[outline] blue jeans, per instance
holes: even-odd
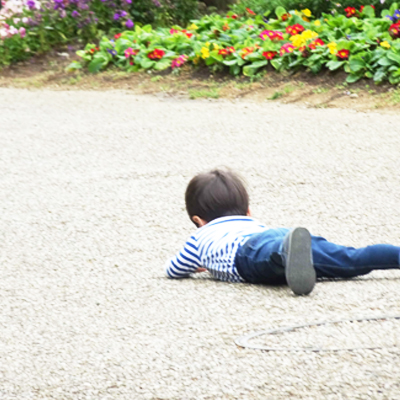
[[[367,274],[373,270],[398,269],[399,265],[400,247],[383,244],[373,245],[358,249],[334,244],[321,237],[312,236],[312,248],[313,264],[316,271],[317,277],[338,278],[350,278]],[[253,283],[276,284],[286,283],[285,274],[281,256],[281,246],[284,238],[290,230],[283,228],[271,229],[252,235],[238,250],[235,259],[235,265],[240,275],[248,282]]]

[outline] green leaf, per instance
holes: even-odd
[[[264,59],[266,60],[257,61],[251,64],[251,67],[257,69],[267,65],[268,64],[268,60]]]
[[[367,5],[368,6],[365,6],[362,12],[362,15],[370,18],[374,18],[375,16],[375,12],[373,8],[371,6]]]
[[[334,60],[330,61],[326,64],[327,69],[328,68],[332,71],[339,69],[345,62],[343,61],[332,61]]]
[[[381,82],[386,78],[387,78],[385,71],[380,69],[376,71],[373,77],[374,82]]]
[[[170,60],[162,60],[158,62],[157,62],[155,66],[154,67],[155,70],[163,70],[168,68],[172,65],[171,64]]]
[[[365,68],[365,61],[362,60],[357,58],[350,58],[349,63],[350,70],[353,72],[357,72],[360,71]]]
[[[251,76],[254,75],[257,69],[258,68],[252,68],[252,66],[248,65],[244,67],[243,68],[243,75],[247,76]]]
[[[82,67],[81,63],[77,62],[78,61],[74,61],[66,67],[66,71],[69,72],[70,72],[74,71],[78,69],[82,69]]]
[[[239,66],[237,65],[232,65],[230,68],[230,72],[231,74],[236,76],[239,75],[239,74],[241,70]]]
[[[400,66],[400,55],[390,51],[388,51],[387,54],[387,58],[393,61],[398,65]]]
[[[280,70],[280,69],[282,65],[282,59],[273,59],[272,61],[271,59],[271,64],[276,70]]]
[[[348,74],[348,78],[347,76],[346,82],[351,83],[353,83],[357,81],[363,77],[363,75],[361,74],[350,74],[349,76]]]
[[[234,60],[227,60],[223,61],[223,64],[227,66],[232,66],[237,64],[238,62],[238,60],[236,59],[232,59]]]
[[[88,68],[89,72],[93,73],[97,73],[98,72],[102,69],[107,66],[108,62],[109,61],[102,56],[98,56],[100,57],[96,57],[89,63]]]
[[[393,62],[387,58],[387,56],[383,58],[381,58],[378,62],[378,64],[382,66],[388,66],[393,64]]]
[[[287,12],[282,6],[278,6],[275,10],[275,13],[279,19],[283,16],[282,15],[286,14]]]
[[[146,57],[142,59],[140,63],[141,67],[145,69],[149,69],[153,67],[155,65],[155,61],[150,60],[150,59]]]

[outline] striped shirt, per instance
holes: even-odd
[[[235,256],[238,249],[253,234],[265,231],[267,227],[250,217],[244,216],[229,216],[219,218],[212,221],[197,230],[188,240],[181,251],[168,261],[166,268],[167,276],[171,278],[184,278],[195,272],[200,267],[206,268],[215,278],[223,281],[234,282],[244,282],[244,279],[239,275],[235,266]]]

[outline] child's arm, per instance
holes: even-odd
[[[200,258],[198,254],[198,249],[194,240],[191,238],[185,245],[183,249],[177,254],[167,262],[166,269],[166,273],[169,278],[181,278],[188,277],[190,274],[204,271]]]

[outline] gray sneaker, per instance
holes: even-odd
[[[311,236],[308,230],[304,228],[299,227],[294,229],[289,233],[286,236],[283,243],[282,253],[283,263],[285,267],[285,272],[287,283],[293,292],[298,295],[307,295],[313,290],[316,280],[316,274],[313,265],[311,243]]]

